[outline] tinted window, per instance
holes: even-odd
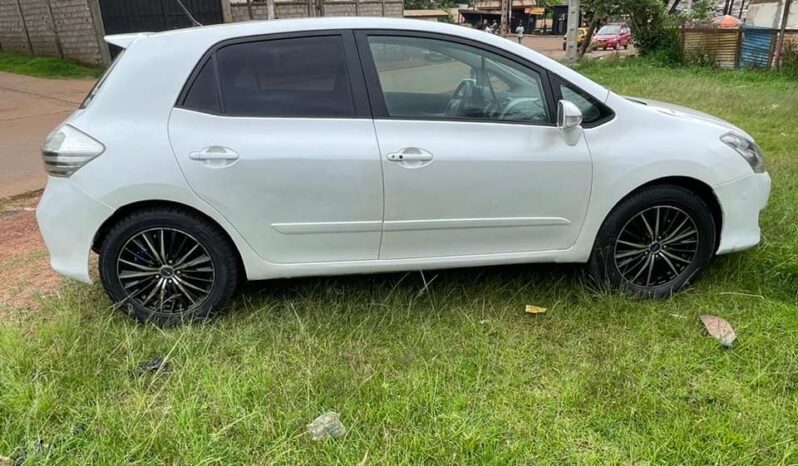
[[[220,111],[216,72],[214,67],[213,58],[210,58],[203,66],[193,83],[187,95],[183,105],[186,108],[194,110],[215,113],[219,113]]]
[[[342,40],[339,36],[319,36],[237,44],[224,47],[216,53],[225,113],[242,116],[326,117],[351,117],[355,113]]]
[[[388,114],[395,117],[422,118],[440,118],[519,121],[546,123],[550,121],[542,84],[538,73],[493,53],[469,46],[443,40],[407,37],[370,36],[369,47],[375,63]]]
[[[583,113],[583,123],[589,124],[597,121],[603,118],[605,115],[603,108],[596,103],[561,82],[559,85],[562,99],[567,100],[575,104]]]

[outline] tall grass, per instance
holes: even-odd
[[[756,73],[661,68],[637,61],[618,64],[585,66],[581,70],[619,92],[686,104],[728,119],[752,133],[764,148],[774,184],[772,203],[762,217],[763,244],[755,250],[717,259],[707,275],[691,289],[667,301],[642,300],[593,292],[579,267],[520,266],[419,273],[276,281],[249,284],[226,315],[209,324],[165,330],[139,325],[111,311],[100,287],[67,286],[58,297],[45,298],[38,313],[18,313],[0,323],[0,455],[25,450],[30,464],[583,464],[794,464],[798,462],[798,226],[798,208],[798,125],[791,114],[798,106],[798,90],[788,79]],[[313,443],[304,432],[305,424],[329,409],[338,412],[349,431],[344,438]],[[718,313],[734,324],[740,336],[734,349],[725,350],[702,332],[697,315]],[[136,365],[157,355],[169,357],[171,370],[156,374],[137,375]],[[548,307],[546,315],[533,316],[523,313],[525,303]]]

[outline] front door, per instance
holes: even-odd
[[[369,85],[385,180],[385,220],[380,259],[390,259],[516,253],[567,249],[576,242],[587,208],[591,186],[592,164],[584,136],[568,141],[554,125],[552,94],[544,71],[482,46],[449,38],[418,34],[363,32],[358,34],[358,45]]]
[[[201,64],[196,77],[170,118],[169,131],[176,158],[191,187],[202,199],[222,213],[263,258],[273,263],[299,263],[374,259],[378,257],[383,215],[383,186],[379,152],[351,32],[329,32],[248,39],[220,45]]]

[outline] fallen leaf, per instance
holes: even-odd
[[[701,315],[700,318],[708,333],[713,337],[719,340],[724,347],[731,348],[737,334],[729,322],[722,318],[714,315]]]
[[[547,312],[547,309],[542,307],[531,305],[526,305],[525,310],[526,313],[531,314],[543,314]]]

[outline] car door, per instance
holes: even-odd
[[[223,214],[263,258],[273,263],[298,263],[377,259],[379,251],[383,211],[381,163],[360,67],[351,32],[324,31],[241,39],[219,44],[202,59],[169,120],[169,133],[177,160],[195,194]]]
[[[357,40],[369,88],[382,161],[385,189],[385,220],[380,259],[393,259],[494,254],[563,250],[575,244],[586,212],[591,185],[591,158],[583,136],[570,141],[555,127],[553,115],[555,106],[545,71],[503,52],[475,43],[446,36],[384,31],[358,31]]]

